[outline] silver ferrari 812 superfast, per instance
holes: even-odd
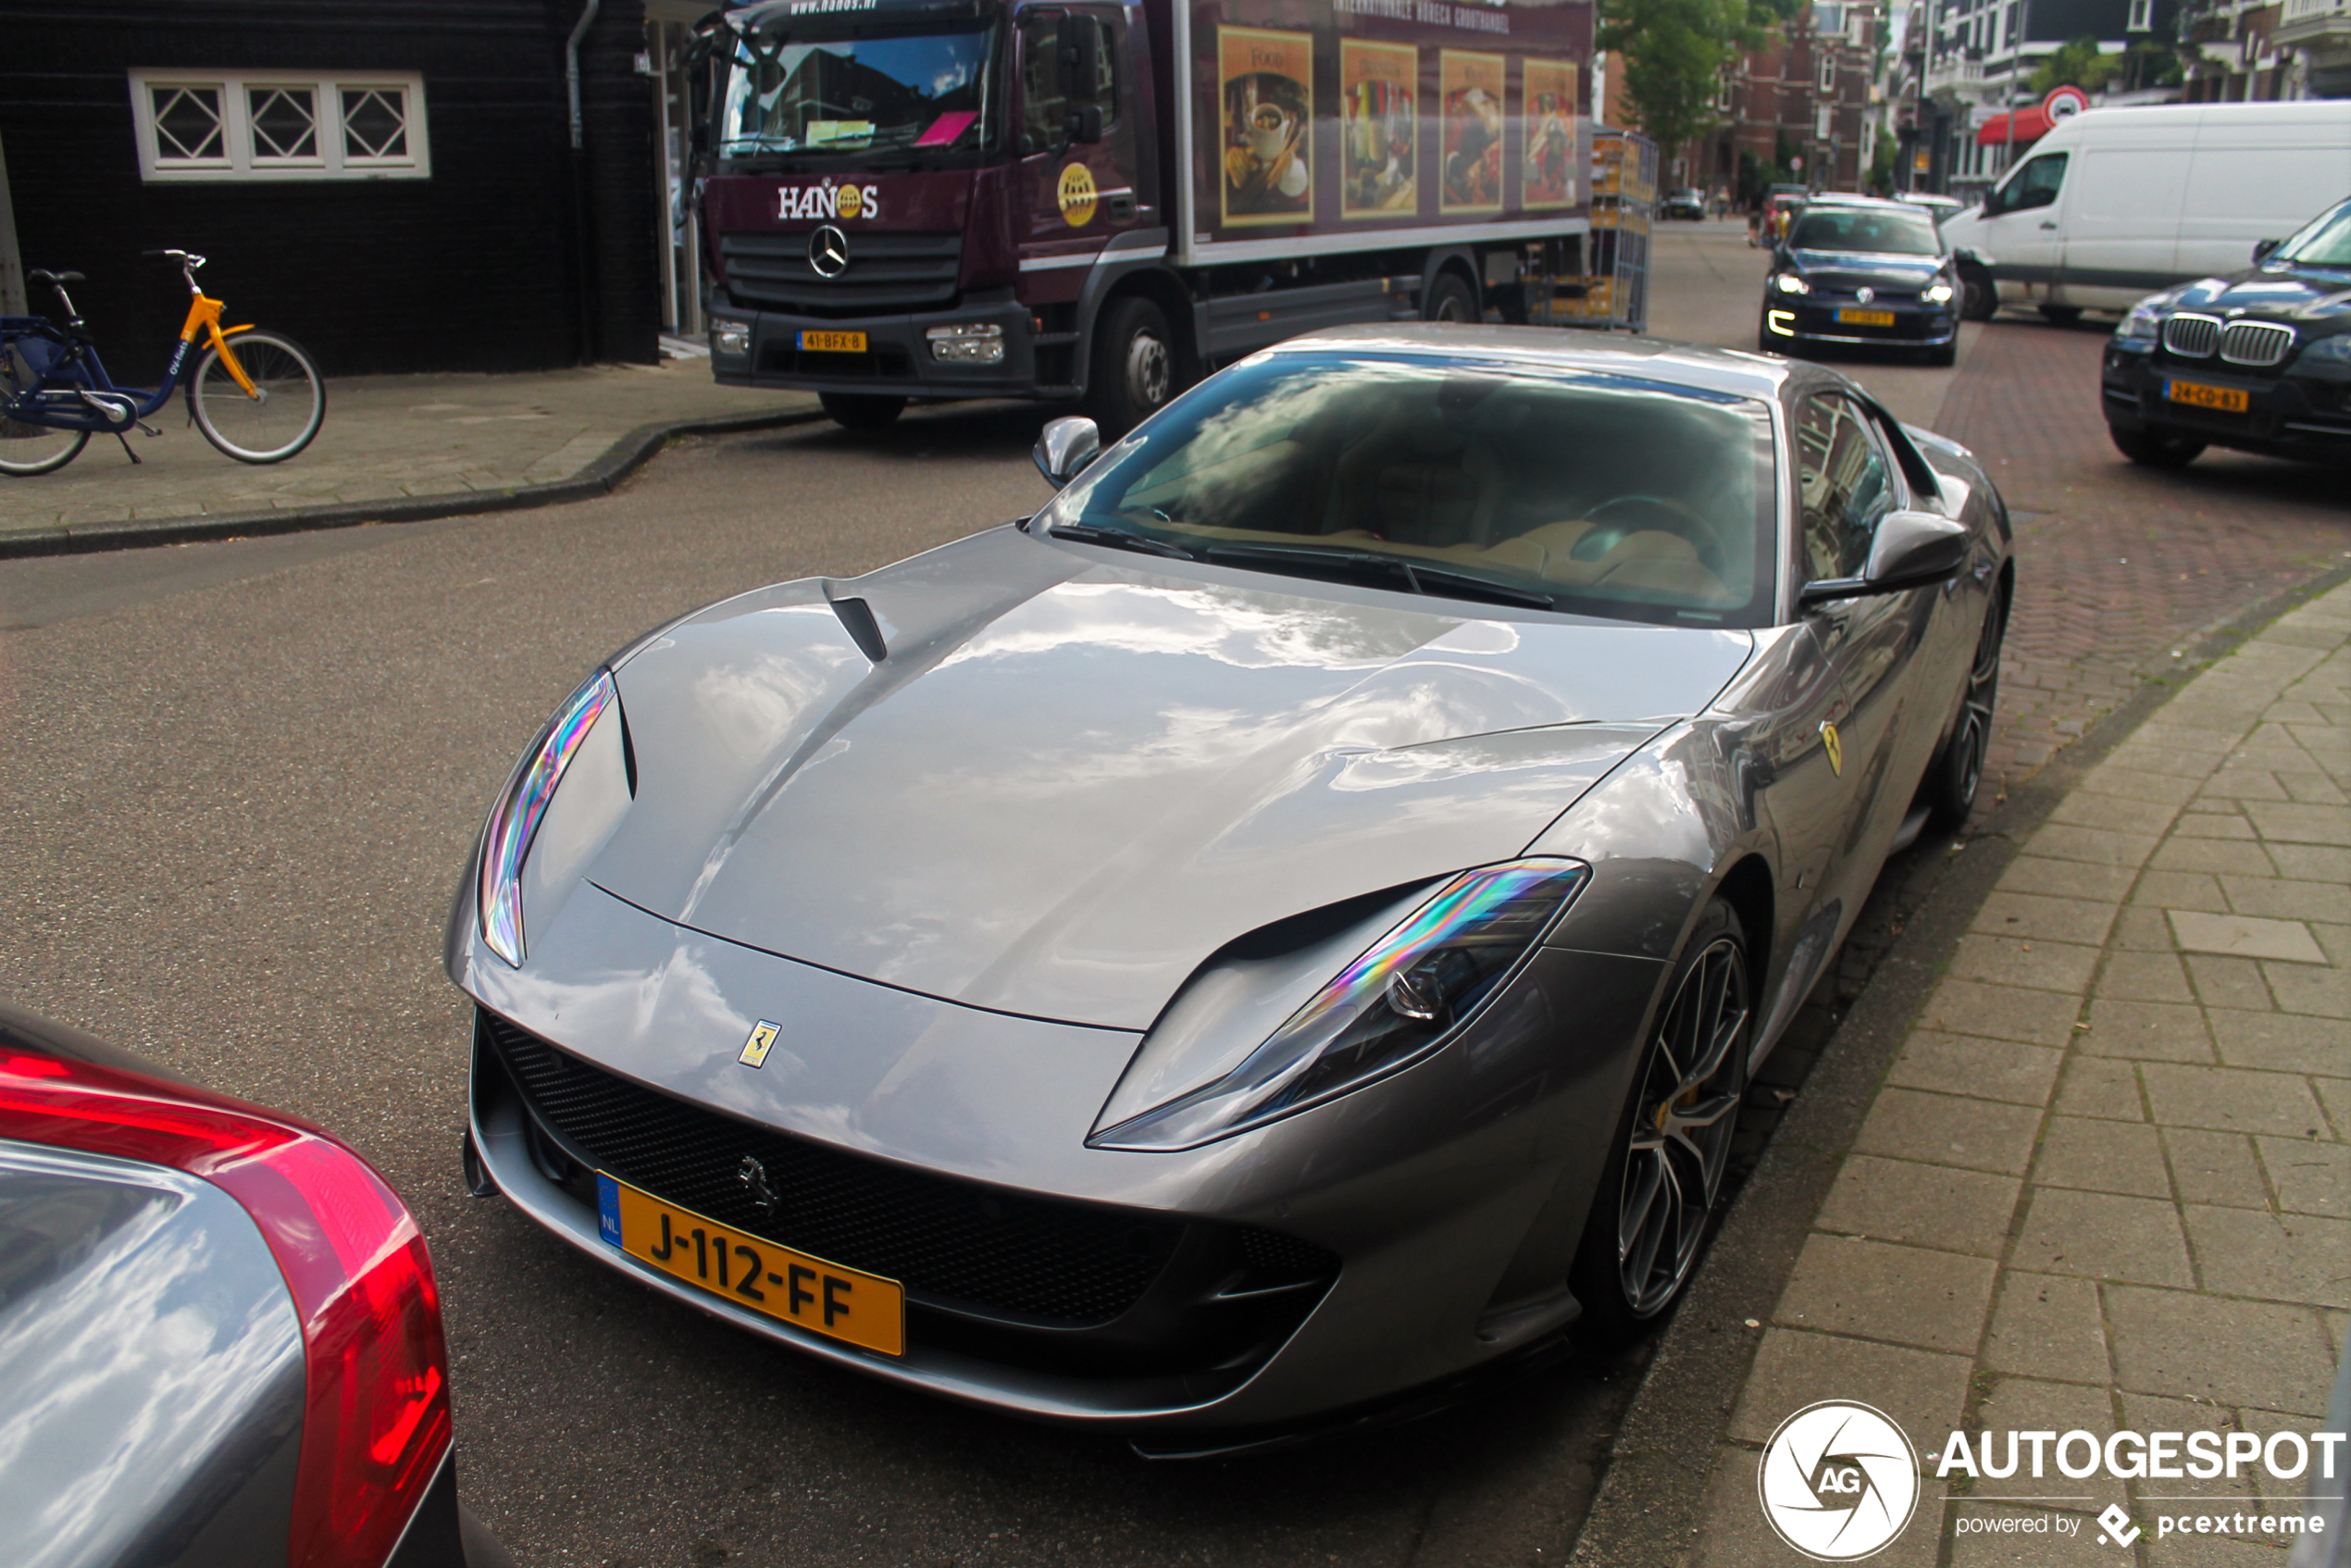
[[[1036,455],[1058,492],[1041,511],[867,575],[764,586],[661,627],[597,668],[529,749],[491,812],[447,939],[448,973],[476,1003],[468,1176],[611,1267],[760,1336],[900,1382],[1030,1416],[1120,1426],[1167,1450],[1372,1411],[1582,1331],[1635,1332],[1674,1301],[1696,1264],[1748,1080],[1836,950],[1886,856],[1933,819],[1964,819],[1983,772],[2013,568],[2004,504],[1966,450],[1897,421],[1835,372],[1760,355],[1531,329],[1395,326],[1302,336],[1216,374],[1106,451],[1085,419],[1049,424]]]

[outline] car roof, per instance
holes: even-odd
[[[1776,402],[1796,370],[1788,361],[1750,352],[1638,336],[1586,334],[1551,327],[1409,323],[1387,323],[1329,328],[1291,338],[1263,352],[1278,354],[1350,349],[1388,354],[1510,361],[1545,368],[1634,378],[1714,394]]]
[[[1920,204],[1905,201],[1882,198],[1856,193],[1828,193],[1814,198],[1812,205],[1847,208],[1899,212],[1915,209]]]

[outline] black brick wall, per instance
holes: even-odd
[[[642,0],[604,0],[581,54],[588,148],[584,181],[575,181],[565,95],[564,44],[581,0],[0,0],[0,120],[24,266],[88,274],[75,293],[118,381],[153,383],[167,359],[186,304],[176,271],[137,253],[171,244],[206,255],[205,292],[227,301],[230,321],[267,324],[304,342],[327,374],[542,368],[598,360],[650,361],[656,355],[659,306],[651,87],[632,68],[642,42]],[[418,71],[424,80],[432,175],[417,180],[151,184],[140,180],[126,70],[132,68]]]

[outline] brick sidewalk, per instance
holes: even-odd
[[[2351,554],[2351,497],[2336,472],[2213,450],[2183,472],[2158,473],[2131,466],[2109,445],[2100,411],[2097,368],[2106,331],[2002,319],[1985,326],[1951,386],[1934,428],[1982,454],[2017,519],[2019,589],[2009,634],[1986,809],[2152,676],[2166,673],[2172,651],[2205,627],[2304,580]]]
[[[309,449],[280,465],[250,466],[230,459],[203,440],[177,398],[151,421],[164,432],[159,438],[129,437],[142,462],[132,466],[113,436],[95,436],[74,463],[52,475],[0,479],[0,539],[58,527],[225,516],[476,492],[506,492],[566,481],[592,465],[630,431],[653,423],[815,408],[813,396],[718,386],[706,358],[681,358],[652,366],[608,366],[516,375],[431,375],[355,378],[329,382],[326,422]]]
[[[1956,1432],[2192,1431],[2309,1433],[2323,1412],[2351,1309],[2351,585],[2283,616],[2203,673],[2081,780],[2010,862],[1917,1017],[1772,1311],[1717,1459],[1689,1562],[1718,1567],[1804,1561],[1772,1535],[1757,1500],[1760,1448],[1783,1420],[1816,1400],[1860,1400],[1890,1413],[1924,1454]],[[2146,1567],[2284,1568],[2283,1533],[2158,1537],[2158,1512],[2307,1510],[2306,1480],[2170,1481],[1936,1479],[1930,1458],[1912,1523],[1876,1561],[1899,1565],[2113,1561],[2094,1516],[2119,1504],[2143,1531],[2131,1556]],[[1957,1534],[1956,1522],[1992,1512],[2071,1522],[2074,1534]]]

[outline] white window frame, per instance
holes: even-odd
[[[184,70],[134,68],[127,73],[141,178],[145,182],[245,182],[303,180],[429,179],[431,173],[423,77],[416,72],[305,73],[276,71]],[[220,93],[223,155],[199,161],[165,157],[155,118],[155,91],[176,88],[207,88]],[[280,157],[258,154],[251,117],[251,93],[273,88],[304,89],[313,93],[315,150],[311,156]],[[381,157],[348,155],[345,144],[342,93],[369,91],[401,94],[406,149],[403,154]]]
[[[1823,93],[1834,93],[1836,90],[1837,60],[1833,53],[1824,53],[1820,59],[1817,87],[1817,91]]]
[[[2126,32],[2143,32],[2151,31],[2153,0],[2130,0]]]

